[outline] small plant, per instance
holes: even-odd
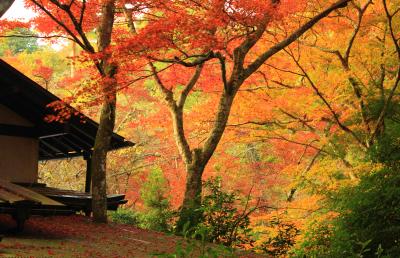
[[[109,212],[109,216],[112,222],[123,224],[136,225],[138,224],[138,215],[133,210],[125,208],[120,208],[116,211],[113,211]]]
[[[204,183],[204,187],[208,193],[204,196],[201,209],[203,213],[202,221],[194,231],[202,231],[207,241],[231,247],[242,247],[245,245],[252,245],[254,241],[251,237],[250,220],[249,216],[253,210],[248,211],[246,210],[240,212],[234,205],[240,200],[235,192],[229,193],[223,191],[221,185],[221,178],[217,177],[218,178],[212,178]]]
[[[211,245],[206,239],[207,233],[207,229],[203,227],[199,227],[195,230],[191,229],[188,229],[188,222],[184,227],[183,232],[184,240],[179,242],[178,243],[174,252],[169,254],[153,254],[157,257],[174,258],[180,257],[179,258],[193,257],[208,258],[233,257],[237,257],[234,252],[234,250],[225,246],[219,245]]]
[[[143,185],[141,192],[141,196],[144,204],[144,209],[140,211],[135,211],[131,209],[119,209],[113,212],[109,212],[109,216],[112,222],[135,225],[141,228],[154,230],[164,232],[171,232],[173,223],[171,223],[176,214],[170,209],[169,200],[165,197],[167,190],[167,185],[161,170],[155,169],[151,171],[147,180]]]
[[[169,232],[172,230],[171,225],[171,221],[176,214],[171,210],[169,200],[165,197],[168,191],[168,186],[161,169],[153,169],[150,173],[147,180],[143,185],[141,191],[141,197],[143,201],[145,209],[142,213],[141,211],[139,216],[140,222],[140,227],[148,229],[160,231],[165,232]]]

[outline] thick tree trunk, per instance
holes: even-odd
[[[107,153],[110,143],[115,121],[115,101],[109,100],[103,104],[99,127],[97,132],[92,161],[92,193],[93,221],[103,223],[107,223],[107,206],[106,167]]]
[[[107,200],[106,167],[107,152],[109,148],[115,123],[116,95],[116,82],[114,78],[117,69],[115,65],[109,63],[109,55],[105,53],[101,63],[102,75],[105,80],[102,83],[103,102],[101,111],[99,127],[96,136],[92,159],[92,198],[93,222],[106,223],[107,221]],[[115,0],[110,0],[105,3],[102,9],[102,14],[101,23],[99,27],[99,39],[98,44],[99,52],[103,51],[110,45],[112,29],[114,20],[114,16]]]
[[[193,153],[193,160],[191,164],[186,165],[187,174],[186,181],[186,185],[183,203],[181,207],[180,215],[179,219],[177,223],[176,232],[179,233],[185,233],[182,231],[186,228],[189,229],[194,227],[201,221],[202,213],[200,209],[202,200],[201,201],[202,189],[202,177],[205,166],[204,166],[201,155],[201,151],[199,149],[195,149]]]

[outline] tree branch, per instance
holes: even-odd
[[[90,53],[94,53],[94,49],[93,48],[91,52],[84,43],[62,22],[53,15],[50,11],[45,8],[43,4],[39,3],[39,1],[37,0],[31,0],[36,6],[44,12],[56,23],[61,27],[63,28],[66,33],[72,37],[73,41],[75,41],[81,48],[90,52]],[[59,2],[57,6],[57,3],[56,6],[60,7],[60,3]]]
[[[324,96],[319,90],[317,86],[316,86],[311,78],[299,62],[292,54],[287,51],[286,51],[292,58],[295,63],[302,72],[304,76],[307,80],[317,96],[321,99],[332,115],[336,123],[344,132],[349,133],[364,149],[368,148],[366,144],[355,134],[355,132],[345,125],[340,121],[339,116],[334,110],[330,104]]]
[[[184,97],[181,96],[182,106],[178,106],[176,102],[173,97],[173,92],[165,87],[159,77],[155,67],[152,62],[149,62],[151,69],[158,86],[163,94],[166,101],[170,110],[173,122],[173,126],[174,134],[178,149],[182,158],[186,164],[190,164],[192,160],[192,154],[188,143],[185,136],[183,121],[183,108],[184,100],[187,96],[190,91],[190,86],[192,89],[198,79],[200,75],[202,66],[196,70],[195,74],[192,79],[188,84],[184,91],[187,90],[187,92],[183,93]]]
[[[82,27],[83,22],[84,14],[86,7],[86,0],[82,0],[82,5],[80,13],[80,16],[78,24],[79,24],[79,27]]]
[[[261,55],[246,68],[243,75],[247,78],[252,74],[267,60],[275,54],[285,48],[296,40],[323,18],[329,15],[333,11],[342,8],[346,7],[348,2],[352,0],[340,0],[323,11],[314,17],[282,41],[278,43],[265,52]]]
[[[346,72],[350,72],[351,70],[349,63],[350,54],[354,44],[354,42],[360,30],[363,17],[368,7],[372,4],[372,0],[370,0],[362,7],[358,7],[353,1],[352,3],[357,11],[358,12],[357,21],[354,26],[354,29],[348,42],[345,50],[343,56],[339,50],[331,49],[326,48],[314,45],[304,44],[306,45],[320,50],[327,53],[331,53],[337,56],[343,68]],[[360,110],[362,121],[366,131],[369,134],[371,130],[369,125],[367,116],[366,109],[360,86],[358,80],[351,75],[348,75],[348,80],[353,89],[355,95],[357,99]],[[349,17],[348,20],[352,21]],[[368,142],[366,145],[369,146]]]
[[[149,63],[152,73],[159,88],[163,94],[165,100],[170,104],[172,104],[172,101],[175,105],[175,100],[173,99],[173,95],[172,91],[165,87],[160,78],[156,69],[156,68],[152,62],[149,62]]]
[[[195,67],[204,63],[207,61],[212,59],[216,57],[214,53],[211,51],[209,51],[209,52],[203,55],[198,55],[188,56],[187,55],[185,59],[197,58],[196,59],[190,62],[184,61],[184,60],[179,58],[180,57],[176,57],[173,59],[160,59],[153,57],[149,56],[148,58],[151,60],[164,63],[174,63],[179,64],[186,67]]]
[[[178,108],[183,109],[184,105],[188,95],[195,85],[200,77],[201,73],[202,70],[204,65],[203,64],[199,64],[201,65],[198,65],[194,74],[191,79],[185,87],[180,95],[180,96],[177,103]]]
[[[377,120],[376,125],[373,131],[369,140],[369,143],[372,144],[377,136],[380,128],[384,121],[385,116],[388,109],[391,101],[400,83],[400,66],[399,64],[397,71],[397,75],[395,81],[391,90],[386,100]],[[394,15],[400,10],[400,8],[397,10],[392,14],[390,14],[387,4],[386,0],[383,0],[383,3],[385,12],[388,22],[389,31],[395,48],[396,53],[398,57],[398,60],[400,60],[400,46],[397,38],[394,31],[393,20]]]
[[[225,91],[229,90],[228,89],[227,79],[226,72],[226,64],[225,57],[222,56],[221,53],[217,53],[216,56],[219,59],[221,67],[221,75]]]
[[[60,35],[56,35],[42,36],[31,34],[10,34],[8,35],[0,35],[0,38],[34,38],[43,39],[60,38],[67,39],[75,42],[76,41],[72,38],[66,36]]]

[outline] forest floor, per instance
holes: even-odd
[[[159,255],[162,257],[175,257],[173,256],[161,255],[175,253],[183,243],[182,238],[175,236],[153,231],[139,229],[133,226],[111,223],[105,225],[92,223],[89,218],[77,215],[73,216],[61,217],[52,216],[48,217],[32,217],[27,221],[23,232],[15,233],[9,233],[11,228],[15,227],[15,223],[8,215],[0,215],[0,231],[3,236],[0,246],[0,257],[108,257],[156,257]],[[263,257],[253,254],[234,254],[226,257]],[[186,257],[194,257],[199,256],[193,254]]]

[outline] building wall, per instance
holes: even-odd
[[[0,178],[13,182],[25,182],[30,183],[37,182],[38,172],[38,139],[9,136],[0,135]],[[28,126],[32,126],[32,123],[31,123],[4,106],[0,104],[0,123],[5,124]]]

